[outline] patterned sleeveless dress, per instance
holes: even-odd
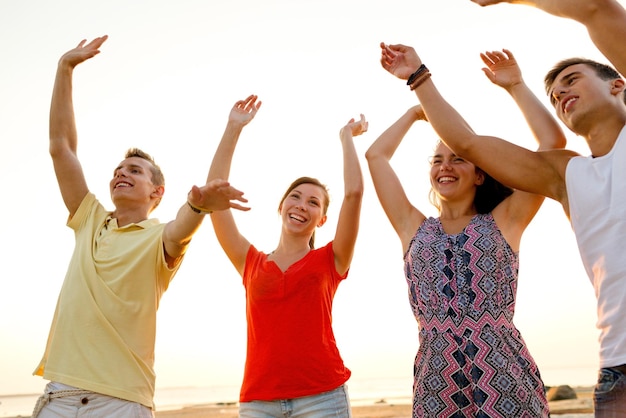
[[[513,321],[519,262],[518,254],[514,253],[502,235],[491,214],[479,214],[474,216],[462,232],[456,235],[446,235],[438,218],[427,218],[415,233],[405,257],[405,269],[411,306],[419,326],[419,347],[414,367],[413,417],[443,418],[548,417],[549,413],[544,386],[537,367]]]

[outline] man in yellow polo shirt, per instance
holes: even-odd
[[[109,417],[153,417],[155,376],[153,371],[156,318],[159,301],[179,267],[191,238],[202,222],[206,210],[247,209],[237,202],[246,202],[242,193],[221,180],[208,182],[202,187],[193,187],[174,220],[166,224],[148,218],[164,194],[164,177],[151,156],[138,149],[130,149],[115,171],[110,184],[111,198],[115,208],[112,212],[105,209],[88,189],[77,154],[77,138],[72,99],[72,77],[75,66],[100,53],[99,48],[108,37],[104,36],[87,43],[83,40],[77,47],[64,54],[59,60],[53,92],[50,115],[50,152],[63,200],[69,212],[68,226],[75,232],[75,247],[58,300],[43,358],[34,373],[50,380],[32,415],[39,418],[88,416]]]

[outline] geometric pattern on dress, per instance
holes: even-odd
[[[549,417],[544,385],[538,369],[513,321],[519,263],[518,254],[514,253],[502,235],[490,214],[479,214],[474,216],[466,228],[459,234],[449,235],[445,233],[438,218],[428,218],[417,231],[405,256],[405,270],[410,304],[418,323],[419,345],[414,365],[413,417],[443,418]]]

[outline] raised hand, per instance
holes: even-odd
[[[237,201],[247,203],[248,201],[243,196],[244,193],[232,187],[228,181],[218,179],[210,181],[202,187],[193,186],[188,196],[188,201],[192,207],[208,213],[215,211],[224,210],[232,208],[244,211],[247,211],[251,208],[240,205]]]
[[[262,103],[261,101],[257,101],[258,96],[254,95],[249,95],[246,99],[237,101],[230,112],[229,119],[230,122],[237,122],[244,126],[248,124],[255,116],[257,112],[260,108]]]
[[[381,42],[381,57],[380,61],[383,68],[393,75],[401,79],[407,80],[420,66],[422,64],[421,60],[413,48],[411,47],[399,44],[395,45],[387,45]]]
[[[353,137],[360,135],[368,131],[368,123],[365,119],[364,115],[360,113],[360,119],[356,122],[354,118],[351,118],[349,122],[340,130],[340,135],[345,135],[343,134],[349,132]]]
[[[488,67],[482,69],[489,80],[493,83],[507,90],[514,86],[523,82],[521,70],[513,54],[508,49],[504,49],[501,51],[496,51],[481,53],[480,55],[482,60]]]
[[[102,44],[107,40],[108,36],[107,35],[93,39],[87,45],[85,39],[80,42],[75,48],[67,52],[60,57],[59,63],[67,65],[71,68],[73,68],[77,65],[91,58],[100,53],[99,49]]]

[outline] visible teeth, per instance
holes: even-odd
[[[125,182],[121,182],[116,185],[116,189],[118,187],[130,187],[130,184]]]
[[[447,182],[451,182],[455,181],[455,178],[451,177],[442,177],[437,181],[440,183]]]
[[[305,218],[295,215],[291,214],[293,215],[290,215],[291,218],[300,222],[304,222],[305,220]]]
[[[567,109],[571,103],[576,101],[578,99],[574,98],[570,98],[572,99],[568,99],[565,103],[564,101],[563,108],[564,110],[568,110]]]

